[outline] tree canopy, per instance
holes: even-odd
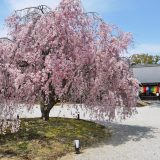
[[[63,103],[68,102],[77,103],[77,101],[96,113],[98,117],[108,116],[110,120],[115,118],[116,112],[120,114],[122,118],[130,115],[135,111],[138,82],[134,79],[128,63],[122,59],[120,55],[127,50],[128,45],[132,42],[132,37],[130,33],[126,33],[121,31],[116,27],[105,22],[95,13],[86,13],[82,5],[80,0],[63,0],[55,10],[51,10],[45,6],[32,7],[17,11],[7,19],[7,24],[11,41],[5,40],[0,40],[0,95],[2,107],[10,107],[2,112],[10,115],[10,110],[20,104],[33,105],[37,102],[41,102],[51,109],[55,103],[59,100]]]
[[[133,54],[130,58],[131,62],[137,64],[158,64],[160,61],[160,56],[159,55],[155,55],[143,54]]]

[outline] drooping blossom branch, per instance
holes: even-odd
[[[49,111],[58,100],[64,103],[69,101],[73,103],[79,102],[94,112],[97,116],[97,118],[102,118],[107,117],[111,120],[115,118],[117,112],[123,118],[131,115],[135,110],[138,87],[138,82],[134,79],[128,63],[119,56],[127,50],[128,46],[132,41],[132,35],[121,31],[116,27],[105,22],[94,13],[86,13],[83,8],[80,0],[62,0],[59,6],[54,10],[50,10],[42,14],[40,7],[37,15],[37,7],[35,16],[35,8],[27,9],[27,14],[22,16],[16,13],[9,17],[7,20],[9,31],[9,35],[14,42],[5,48],[2,44],[0,54],[7,56],[6,61],[2,58],[9,74],[9,81],[7,84],[6,96],[12,103],[25,104],[33,104],[39,101],[45,103],[45,109]],[[4,81],[4,74],[0,74],[1,79]],[[23,17],[28,18],[22,21]],[[0,87],[3,88],[3,83]]]

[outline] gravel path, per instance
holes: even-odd
[[[138,108],[138,114],[129,119],[125,120],[124,122],[118,123],[104,124],[107,126],[111,126],[112,128],[113,135],[111,139],[105,144],[103,146],[99,146],[95,148],[86,149],[82,153],[78,155],[72,154],[62,158],[61,160],[160,160],[160,103],[156,102],[150,106],[142,108]]]

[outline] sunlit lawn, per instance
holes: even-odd
[[[39,160],[56,160],[57,158],[74,151],[73,142],[75,139],[79,139],[81,143],[82,148],[90,147],[91,146],[96,145],[107,139],[111,134],[109,130],[102,126],[93,122],[86,121],[82,120],[71,119],[61,118],[49,118],[51,119],[47,122],[40,119],[22,119],[22,121],[20,129],[17,133],[13,134],[8,133],[7,135],[0,135],[0,159],[7,159],[6,157],[12,158],[17,160],[21,159],[32,160],[36,159]]]

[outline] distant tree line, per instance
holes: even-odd
[[[135,54],[131,56],[130,59],[133,64],[159,64],[160,62],[160,55],[156,55],[142,54]]]

